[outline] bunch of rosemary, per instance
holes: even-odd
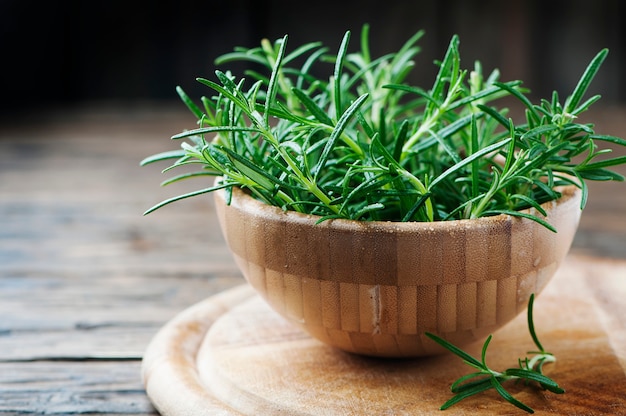
[[[217,81],[199,78],[212,92],[197,105],[178,87],[180,97],[197,118],[198,127],[178,134],[173,139],[186,139],[180,149],[145,158],[141,165],[174,158],[174,162],[167,170],[196,163],[200,169],[173,177],[163,184],[207,174],[224,178],[216,185],[171,198],[152,207],[146,214],[171,202],[223,188],[242,187],[267,204],[329,218],[362,220],[429,221],[475,218],[503,213],[528,217],[551,227],[539,218],[519,211],[533,206],[542,214],[541,203],[558,198],[557,185],[575,184],[583,189],[583,206],[587,196],[585,180],[624,180],[621,176],[606,168],[626,162],[625,157],[596,161],[606,150],[598,150],[596,143],[602,141],[626,146],[624,139],[594,133],[592,124],[576,124],[576,118],[600,97],[581,100],[608,52],[603,49],[590,63],[571,95],[561,104],[557,93],[535,105],[526,97],[520,81],[499,82],[497,69],[486,76],[477,62],[471,72],[461,68],[458,36],[452,37],[433,84],[428,90],[404,82],[415,63],[421,31],[409,39],[398,52],[372,58],[368,44],[369,32],[367,24],[362,28],[359,51],[348,53],[350,32],[346,33],[336,55],[319,43],[304,44],[287,54],[287,36],[272,44],[265,39],[258,48],[239,48],[217,60],[218,66],[236,60],[244,60],[268,71],[247,71],[250,81],[216,70]],[[506,96],[517,98],[525,107],[526,122],[517,124],[507,117],[507,109],[494,106],[493,101]],[[328,63],[328,78],[316,78],[314,69]]]

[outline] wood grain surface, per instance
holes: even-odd
[[[135,106],[87,107],[41,115],[29,120],[4,120],[0,125],[0,414],[156,414],[141,382],[140,362],[150,340],[168,320],[197,302],[244,282],[220,234],[211,197],[190,199],[142,218],[142,211],[163,199],[205,185],[194,182],[159,188],[161,166],[137,167],[140,160],[147,155],[175,148],[169,136],[195,124],[178,102],[171,108],[143,104]],[[572,250],[575,254],[626,259],[626,192],[623,183],[594,183]],[[626,129],[624,108],[609,108],[590,114],[599,133],[621,135]],[[605,308],[617,308],[624,317],[624,300],[615,298],[618,289],[590,287],[607,300]],[[623,321],[608,314],[603,324],[615,328],[611,342],[624,343]],[[612,270],[614,263],[602,263],[597,270]],[[568,392],[562,399],[575,400]],[[617,268],[626,275],[620,261]],[[598,415],[600,411],[579,414]]]

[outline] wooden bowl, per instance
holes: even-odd
[[[224,236],[245,278],[277,312],[324,343],[346,351],[371,356],[404,357],[428,355],[441,352],[441,348],[424,335],[426,331],[435,333],[459,346],[481,340],[525,310],[531,293],[538,294],[553,275],[568,252],[579,222],[581,193],[576,187],[564,187],[561,199],[542,205],[548,213],[548,220],[559,232],[554,233],[534,221],[505,215],[477,219],[427,223],[419,222],[365,222],[346,220],[328,220],[316,225],[318,217],[282,210],[254,199],[238,189],[234,189],[231,204],[226,204],[224,191],[215,192],[216,207]]]

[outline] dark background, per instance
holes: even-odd
[[[619,104],[626,100],[624,39],[626,8],[620,0],[520,1],[435,1],[358,1],[321,0],[310,2],[280,0],[180,1],[45,1],[0,0],[1,37],[0,46],[2,73],[0,80],[0,110],[3,116],[32,115],[52,109],[78,106],[95,102],[119,103],[166,102],[178,99],[173,88],[180,83],[190,94],[199,95],[207,91],[193,80],[197,77],[213,77],[215,58],[237,46],[256,46],[263,37],[275,39],[288,33],[292,49],[307,41],[323,40],[332,49],[337,49],[345,30],[353,30],[352,47],[357,46],[361,25],[366,22],[371,24],[372,48],[375,56],[398,49],[407,38],[421,28],[427,31],[420,44],[423,49],[411,81],[427,87],[435,73],[434,60],[442,57],[451,36],[456,32],[461,38],[462,67],[471,69],[475,59],[482,61],[485,71],[500,67],[503,80],[520,79],[538,96],[549,96],[554,88],[564,95],[571,91],[589,60],[602,48],[609,47],[610,53],[590,92],[603,94],[603,104]]]

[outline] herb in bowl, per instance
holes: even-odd
[[[359,51],[349,52],[350,32],[346,33],[336,55],[319,43],[309,43],[288,52],[287,36],[272,43],[266,40],[257,48],[238,48],[216,60],[221,66],[235,60],[246,61],[266,69],[266,73],[247,71],[248,79],[238,78],[229,72],[216,71],[217,80],[197,79],[212,92],[197,105],[178,87],[179,95],[197,119],[197,128],[177,134],[173,139],[186,139],[179,150],[154,155],[143,160],[142,165],[164,160],[176,160],[166,171],[186,165],[198,165],[199,171],[175,176],[164,183],[206,175],[222,177],[218,184],[160,202],[147,213],[178,200],[237,185],[267,204],[319,216],[323,219],[340,218],[368,221],[433,221],[476,218],[500,214],[529,217],[549,227],[540,217],[519,211],[532,207],[542,214],[541,203],[559,198],[558,186],[573,184],[583,189],[582,206],[587,196],[586,180],[623,180],[622,176],[606,168],[626,162],[626,157],[598,160],[608,149],[598,150],[599,141],[625,146],[624,139],[595,133],[591,124],[578,124],[575,119],[601,97],[582,98],[609,51],[601,50],[591,62],[571,94],[562,104],[557,93],[533,105],[519,81],[500,82],[498,70],[485,75],[479,62],[469,71],[461,67],[458,36],[452,38],[430,89],[405,83],[420,48],[416,45],[424,32],[415,33],[397,52],[373,58],[369,46],[369,27],[362,28]],[[495,102],[504,97],[515,97],[525,108],[525,121],[518,124],[508,117],[508,109],[496,107]],[[312,69],[328,64],[328,77],[317,77]]]

